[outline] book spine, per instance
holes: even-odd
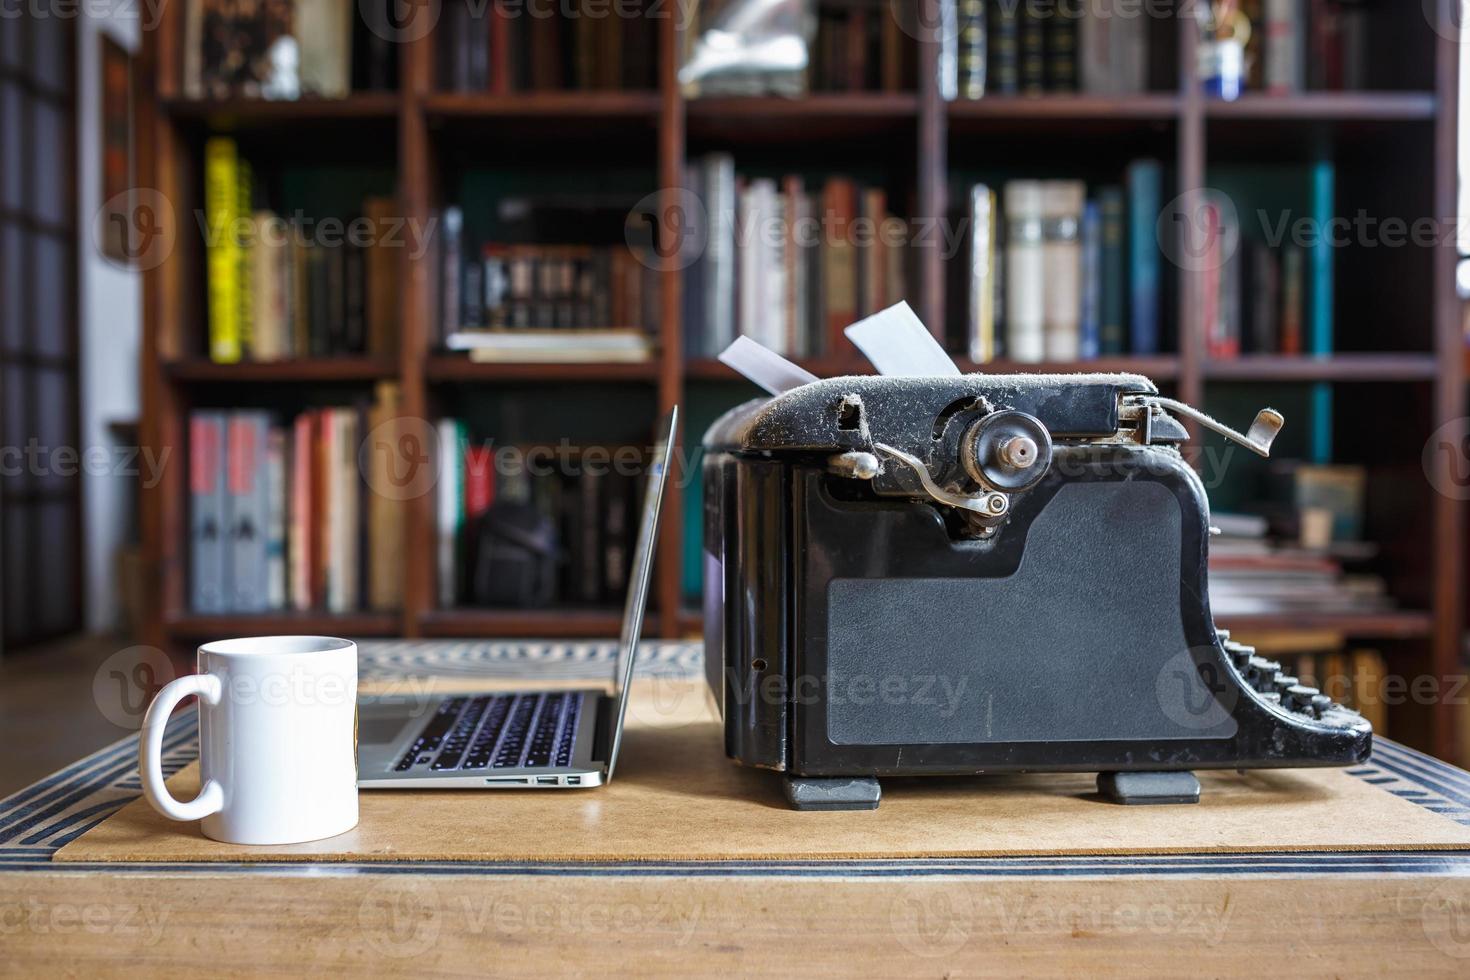
[[[735,339],[736,181],[733,156],[721,153],[708,155],[703,161],[703,173],[709,204],[710,229],[704,287],[704,321],[706,325],[708,342],[707,353],[713,356],[729,345]]]
[[[1303,352],[1303,324],[1305,316],[1305,293],[1303,256],[1300,247],[1288,242],[1283,248],[1281,258],[1282,269],[1281,280],[1282,301],[1280,331],[1280,352],[1287,355],[1297,355]]]
[[[1086,202],[1083,212],[1081,230],[1082,272],[1082,286],[1079,349],[1079,357],[1083,359],[1096,359],[1101,352],[1102,260],[1102,221],[1100,205],[1096,200]]]
[[[1101,301],[1100,320],[1100,354],[1108,357],[1126,353],[1125,294],[1125,241],[1126,209],[1122,188],[1111,186],[1102,189],[1099,194],[1102,250],[1100,272]]]
[[[1038,95],[1044,93],[1046,86],[1046,14],[1032,4],[1024,3],[1020,5],[1018,28],[1020,92],[1029,95]]]
[[[249,161],[240,158],[237,162],[237,196],[236,217],[242,225],[250,225],[251,234],[238,243],[236,285],[237,320],[242,358],[253,358],[255,319],[253,274],[254,270],[254,255],[257,245],[253,238],[253,220],[252,197],[253,175]]]
[[[227,503],[230,529],[226,545],[231,571],[229,609],[239,612],[261,612],[269,609],[268,564],[269,504],[265,454],[269,430],[269,418],[262,412],[243,411],[232,413],[227,420]]]
[[[328,491],[327,512],[330,538],[327,607],[330,612],[340,614],[355,610],[358,606],[359,563],[358,534],[360,498],[357,451],[358,445],[356,412],[352,409],[333,409],[328,412],[331,435],[327,460],[328,474]]]
[[[461,277],[463,262],[462,248],[463,212],[458,206],[452,206],[444,210],[441,223],[442,236],[440,299],[440,340],[460,329],[462,316]]]
[[[403,506],[394,489],[401,485],[396,468],[402,461],[416,467],[417,461],[399,460],[399,441],[403,433],[399,426],[400,399],[398,384],[382,381],[378,385],[367,427],[374,443],[363,448],[368,455],[367,472],[372,475],[367,492],[369,573],[368,596],[370,608],[381,611],[395,610],[402,605],[403,533]]]
[[[962,99],[980,99],[985,95],[987,78],[987,17],[985,0],[959,0],[958,96]]]
[[[463,453],[461,427],[457,421],[443,418],[437,426],[438,442],[437,462],[439,469],[436,484],[437,497],[436,508],[438,601],[441,608],[451,608],[457,604],[459,592],[459,545],[463,520],[463,486],[460,461]]]
[[[206,224],[209,231],[206,259],[208,295],[209,348],[211,360],[217,363],[235,363],[241,360],[242,354],[238,296],[239,290],[240,244],[237,236],[239,161],[235,140],[224,137],[213,137],[205,145],[205,189]]]
[[[1131,164],[1128,169],[1130,305],[1130,336],[1133,355],[1151,355],[1159,353],[1159,319],[1160,254],[1156,238],[1156,225],[1161,206],[1162,182],[1161,166],[1157,161],[1143,160]]]
[[[269,210],[255,211],[252,220],[254,228],[253,242],[248,251],[250,262],[250,283],[252,294],[253,327],[249,351],[252,361],[277,361],[284,355],[283,286],[280,275],[282,243],[276,231],[277,216]]]
[[[273,610],[285,609],[288,603],[287,586],[287,513],[288,509],[287,480],[288,439],[284,428],[272,425],[269,429],[265,454],[267,511],[266,557],[267,567],[267,607]]]
[[[1046,66],[1046,87],[1049,92],[1070,93],[1077,91],[1079,24],[1085,0],[1057,0],[1051,14],[1045,22]]]
[[[1222,230],[1209,234],[1203,266],[1200,273],[1201,327],[1205,339],[1207,355],[1213,358],[1224,358],[1229,356],[1222,318],[1222,271],[1224,234]],[[1201,206],[1205,219],[1205,227],[1220,229],[1221,210],[1215,202],[1207,200]]]
[[[1033,181],[1012,181],[1005,186],[1006,238],[1006,348],[1009,358],[1019,362],[1041,362],[1045,355],[1045,272],[1042,185]]]
[[[1289,94],[1301,91],[1304,87],[1304,39],[1305,15],[1304,0],[1265,0],[1265,82],[1268,93],[1275,95]]]
[[[824,229],[823,252],[823,302],[826,316],[825,331],[827,354],[838,355],[849,352],[852,348],[843,331],[857,319],[858,297],[857,255],[849,236],[857,209],[857,190],[852,181],[845,178],[830,178],[824,187],[822,225]]]
[[[1328,356],[1333,352],[1334,294],[1334,256],[1330,236],[1322,233],[1310,253],[1311,307],[1310,336],[1310,353],[1316,356]],[[1330,384],[1319,382],[1312,387],[1313,418],[1311,444],[1311,456],[1314,462],[1324,464],[1331,460],[1333,435],[1333,393]],[[1311,180],[1312,209],[1315,226],[1323,230],[1331,227],[1335,212],[1336,178],[1335,165],[1324,159],[1313,166]]]
[[[1085,199],[1085,185],[1076,181],[1054,181],[1043,184],[1043,264],[1042,281],[1045,285],[1042,294],[1044,346],[1045,359],[1055,361],[1073,361],[1079,357],[1082,296],[1082,262],[1080,230]]]
[[[993,361],[996,355],[994,303],[996,291],[994,282],[996,251],[996,194],[989,186],[982,184],[972,187],[970,195],[970,274],[967,329],[969,357],[978,364]]]
[[[993,92],[1004,95],[1014,95],[1020,92],[1019,5],[1012,0],[988,0],[988,34],[989,49],[987,61],[987,79]]]
[[[315,438],[314,413],[307,411],[297,416],[293,423],[291,482],[291,522],[288,547],[290,560],[289,581],[292,607],[299,611],[309,611],[313,606],[313,589],[317,578],[314,572],[316,549],[314,542],[317,531],[313,511],[314,450]]]
[[[1251,297],[1253,306],[1251,341],[1253,351],[1260,353],[1275,353],[1280,347],[1280,329],[1279,314],[1281,301],[1280,270],[1277,253],[1261,244],[1252,251],[1253,268]]]
[[[198,613],[218,613],[226,611],[226,553],[227,515],[225,499],[225,418],[222,412],[197,411],[191,414],[189,423],[191,540],[190,563],[191,608]]]
[[[603,595],[602,582],[602,547],[604,540],[602,529],[601,497],[602,477],[599,472],[585,468],[580,480],[577,506],[581,509],[578,524],[581,538],[578,553],[580,560],[577,570],[577,589],[575,593],[582,601],[592,603],[600,601]]]
[[[464,489],[464,511],[466,519],[473,520],[487,511],[493,503],[495,494],[493,456],[490,446],[471,446],[466,448],[463,455],[465,468]]]

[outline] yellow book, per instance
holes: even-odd
[[[235,225],[238,217],[238,152],[234,139],[216,136],[206,142],[204,182],[207,236],[206,261],[208,303],[209,351],[211,359],[218,363],[235,363],[241,359],[239,287],[241,256]]]

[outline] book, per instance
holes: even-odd
[[[268,431],[265,456],[265,490],[267,502],[266,545],[267,590],[266,609],[284,609],[288,607],[288,558],[287,554],[289,501],[287,483],[289,441],[286,430],[282,426],[271,424]]]
[[[268,563],[270,515],[269,484],[266,471],[266,451],[270,425],[268,414],[261,411],[237,411],[226,416],[226,504],[228,529],[225,547],[230,562],[227,608],[233,612],[262,612],[270,609],[269,569]]]
[[[987,76],[988,88],[994,93],[1004,95],[1015,95],[1021,91],[1019,4],[1009,0],[987,0],[987,35],[988,43]]]
[[[1149,17],[1129,14],[1106,4],[1088,4],[1078,26],[1078,71],[1081,90],[1089,94],[1104,95],[1125,95],[1138,94],[1147,90],[1150,59],[1148,36]]]
[[[304,94],[325,98],[343,98],[349,93],[351,72],[351,27],[356,7],[350,0],[295,0],[295,18],[293,30],[299,49],[299,70],[300,90]]]
[[[1079,23],[1087,6],[1093,6],[1085,0],[1055,0],[1055,5],[1044,26],[1046,51],[1045,82],[1047,91],[1055,93],[1070,93],[1078,90],[1078,65]]]
[[[1018,18],[1019,86],[1021,94],[1038,95],[1045,93],[1047,73],[1046,42],[1046,28],[1051,12],[1036,4],[1030,3],[1020,3]]]
[[[363,214],[373,229],[371,243],[366,250],[364,274],[366,278],[364,313],[366,321],[365,349],[370,354],[381,357],[394,357],[397,353],[401,272],[402,266],[399,243],[390,241],[397,204],[391,197],[371,196],[364,199]]]
[[[1018,362],[1041,362],[1045,356],[1045,324],[1046,262],[1044,254],[1044,188],[1040,181],[1010,181],[1004,187],[1004,205],[1006,217],[1006,351],[1008,357]]]
[[[851,238],[852,226],[858,211],[858,188],[851,179],[835,177],[828,180],[822,190],[822,210],[821,221],[824,231],[822,249],[822,303],[825,315],[824,334],[827,354],[849,353],[853,348],[842,331],[858,319],[858,256]]]
[[[1281,259],[1281,281],[1282,299],[1280,329],[1280,352],[1287,355],[1301,354],[1304,349],[1306,306],[1305,263],[1302,248],[1289,242],[1283,245]]]
[[[217,363],[234,363],[241,360],[242,350],[239,301],[242,248],[235,231],[238,218],[239,159],[235,141],[227,137],[213,137],[206,142],[204,180],[205,222],[209,233],[206,242],[206,265],[209,351],[211,360]]]
[[[319,526],[316,522],[314,510],[316,472],[314,446],[319,430],[314,413],[304,412],[296,417],[292,424],[290,480],[290,526],[287,548],[289,565],[288,576],[291,607],[299,611],[310,611],[319,599],[315,588],[321,577],[316,568],[319,546],[316,542]]]
[[[438,602],[441,608],[452,608],[458,603],[460,578],[459,543],[464,523],[463,467],[465,437],[461,422],[443,418],[436,427],[437,440],[436,519],[436,569],[438,589]]]
[[[327,500],[331,503],[326,509],[327,558],[326,609],[333,613],[346,613],[359,608],[360,581],[359,518],[361,501],[358,453],[360,440],[357,413],[350,409],[334,408],[326,411],[328,439],[324,440]]]
[[[1127,350],[1126,291],[1126,210],[1124,193],[1120,186],[1105,186],[1098,192],[1098,206],[1101,229],[1099,353],[1105,356],[1123,355]]]
[[[1081,275],[1082,288],[1079,330],[1078,356],[1085,360],[1098,358],[1101,353],[1101,338],[1103,253],[1101,208],[1098,201],[1092,199],[1084,204],[1080,233],[1082,262]]]
[[[1264,65],[1265,86],[1271,95],[1284,95],[1305,90],[1305,0],[1265,0]]]
[[[1156,227],[1162,204],[1162,166],[1155,160],[1136,160],[1127,167],[1126,178],[1129,215],[1128,236],[1129,257],[1130,337],[1132,352],[1137,355],[1154,355],[1160,351],[1160,327],[1159,323],[1161,258],[1156,235]]]
[[[980,184],[971,188],[969,217],[970,229],[970,271],[967,332],[969,357],[977,363],[985,363],[996,358],[996,330],[995,317],[997,238],[996,193],[988,185]]]
[[[227,504],[225,444],[226,440],[226,419],[224,413],[216,411],[194,411],[189,416],[190,605],[195,612],[208,614],[226,612],[229,604],[227,591],[228,575],[225,544],[229,523]]]
[[[404,505],[398,489],[403,485],[399,468],[404,463],[413,468],[421,464],[419,460],[403,460],[399,441],[409,433],[400,416],[401,400],[399,386],[393,382],[378,382],[374,402],[369,412],[367,425],[373,443],[363,447],[368,478],[367,509],[369,527],[368,578],[368,608],[385,611],[399,609],[403,603]]]
[[[249,356],[254,361],[276,361],[286,357],[286,332],[288,315],[285,276],[287,259],[286,238],[281,232],[281,221],[272,210],[257,210],[253,215],[254,235],[249,250],[252,326],[249,332]]]
[[[1045,181],[1041,187],[1042,245],[1042,325],[1045,359],[1055,361],[1075,361],[1080,355],[1080,323],[1082,299],[1082,262],[1080,231],[1086,192],[1085,185],[1079,181]]]
[[[958,0],[959,33],[958,46],[958,97],[962,99],[980,99],[985,95],[987,78],[987,0]]]
[[[1334,305],[1334,248],[1330,234],[1320,234],[1309,252],[1310,314],[1307,339],[1311,355],[1322,357],[1333,352]],[[1312,418],[1310,457],[1315,463],[1324,464],[1332,459],[1333,425],[1333,390],[1331,384],[1319,382],[1312,386]],[[1316,161],[1311,170],[1311,209],[1314,226],[1320,229],[1330,228],[1335,216],[1336,172],[1332,160]]]

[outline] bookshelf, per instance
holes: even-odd
[[[234,133],[288,144],[294,154],[343,155],[358,147],[395,170],[402,215],[421,222],[446,201],[451,161],[482,159],[533,167],[569,146],[600,167],[603,152],[644,161],[658,188],[679,187],[686,161],[711,148],[745,150],[767,157],[871,153],[908,188],[912,216],[947,214],[954,171],[988,155],[1014,153],[1023,164],[1050,152],[1124,157],[1137,146],[1164,160],[1177,194],[1207,187],[1211,167],[1327,154],[1345,162],[1338,211],[1390,201],[1396,212],[1455,215],[1457,47],[1413,15],[1386,33],[1383,50],[1404,63],[1388,72],[1399,84],[1379,91],[1242,97],[1237,103],[1210,102],[1200,94],[1188,19],[1165,44],[1173,86],[1137,96],[994,97],[945,103],[936,89],[936,44],[917,44],[919,89],[912,92],[816,92],[805,98],[684,98],[675,80],[676,20],[658,23],[658,89],[650,91],[543,92],[509,95],[437,91],[433,33],[400,47],[398,91],[303,102],[201,101],[182,97],[183,5],[174,5],[145,37],[136,115],[141,185],[159,189],[184,214],[200,201],[200,145],[209,133]],[[684,360],[679,271],[660,275],[658,354],[640,364],[477,364],[430,349],[436,271],[426,262],[403,262],[397,357],[321,359],[270,364],[216,365],[203,358],[202,249],[181,247],[145,274],[142,379],[144,444],[183,449],[190,407],[240,390],[259,405],[325,386],[367,390],[379,379],[400,384],[403,414],[432,419],[443,400],[527,385],[622,385],[644,389],[660,412],[695,395],[732,401],[754,391],[715,360]],[[1466,359],[1454,286],[1455,250],[1448,245],[1385,258],[1349,257],[1350,273],[1382,272],[1387,299],[1359,310],[1338,302],[1338,354],[1325,357],[1261,355],[1226,361],[1208,359],[1201,334],[1198,275],[1180,269],[1166,319],[1176,340],[1166,355],[1044,365],[986,364],[986,371],[1135,370],[1193,405],[1240,386],[1329,386],[1349,393],[1337,406],[1338,449],[1369,461],[1354,439],[1384,452],[1384,480],[1413,476],[1424,440],[1438,425],[1465,414]],[[393,613],[198,616],[187,608],[187,469],[176,466],[143,495],[143,527],[152,617],[146,641],[177,650],[203,637],[255,632],[306,631],[368,636],[439,637],[612,635],[620,618],[616,609],[526,611],[437,608],[432,497],[409,500],[403,553],[404,608]],[[1239,632],[1328,629],[1380,645],[1397,671],[1445,678],[1458,671],[1464,616],[1464,527],[1461,505],[1431,491],[1422,476],[1385,496],[1401,509],[1369,520],[1373,533],[1394,538],[1385,573],[1400,611],[1329,618],[1246,617],[1220,624]],[[648,631],[668,637],[698,632],[697,604],[682,594],[683,493],[672,486],[660,540]],[[910,276],[910,302],[933,330],[954,333],[947,278],[954,274],[936,250],[918,249]],[[1395,709],[1394,735],[1442,756],[1453,753],[1452,708],[1438,704]],[[848,359],[817,359],[806,366],[823,377],[865,369]],[[1390,307],[1398,312],[1389,330],[1379,322]]]

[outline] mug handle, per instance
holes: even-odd
[[[144,796],[153,808],[166,817],[178,821],[196,820],[217,812],[223,808],[223,789],[215,779],[207,780],[196,797],[187,803],[174,799],[167,788],[161,766],[162,741],[171,713],[180,700],[190,695],[197,695],[203,703],[214,705],[219,703],[222,693],[221,682],[215,675],[204,673],[184,676],[173,681],[160,690],[145,715],[139,741],[139,769]]]

